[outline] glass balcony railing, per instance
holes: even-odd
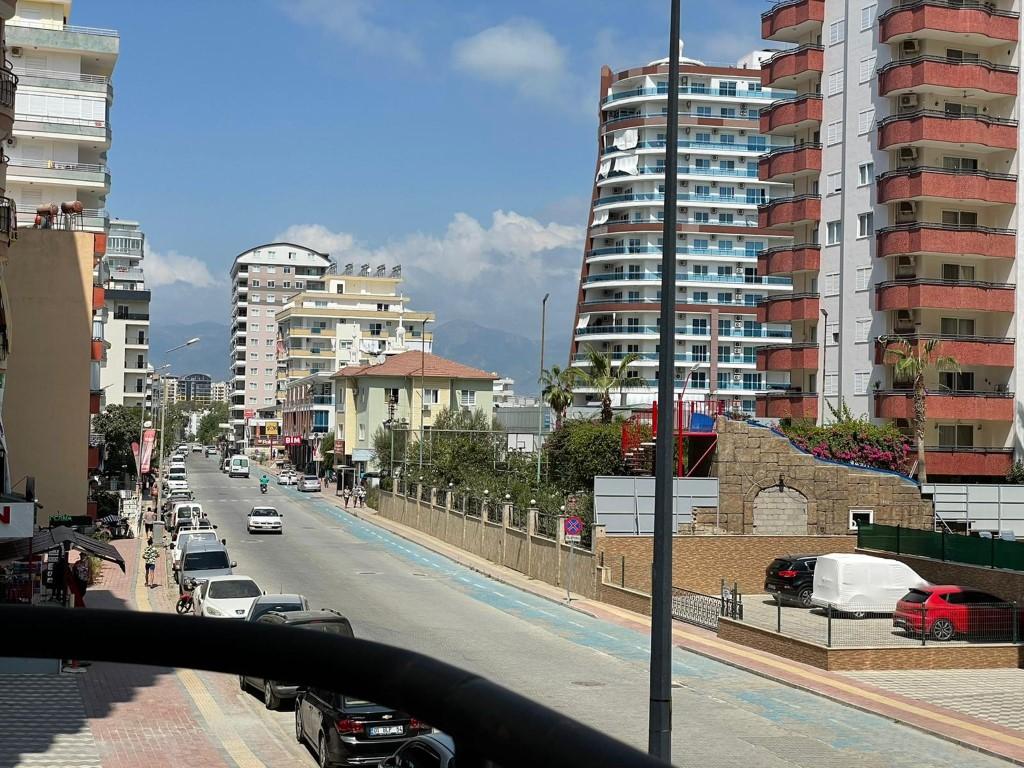
[[[728,275],[686,272],[681,272],[676,275],[677,282],[706,282],[718,284],[751,285],[770,285],[784,287],[792,287],[792,278],[772,276],[761,277],[742,275]],[[625,280],[661,280],[661,271],[655,272],[618,272],[607,274],[585,276],[585,282],[595,282]]]
[[[685,258],[689,256],[699,256],[718,257],[732,259],[743,259],[756,260],[760,249],[720,248],[709,248],[695,247],[677,244],[676,250],[678,258]],[[662,247],[658,245],[641,245],[637,246],[614,246],[595,249],[586,252],[587,257],[610,255],[625,255],[662,254]]]
[[[696,118],[738,120],[748,121],[752,127],[758,125],[760,111],[756,108],[748,109],[745,113],[734,115],[714,115],[701,112],[685,111],[679,111],[680,121],[686,123],[688,118]],[[610,126],[616,123],[639,119],[662,118],[667,119],[667,112],[640,113],[635,111],[634,113],[621,114],[609,118],[604,121],[604,126]]]
[[[746,218],[735,218],[723,221],[720,216],[718,221],[711,221],[710,217],[706,218],[692,217],[688,218],[678,217],[676,226],[700,225],[725,226],[732,227],[755,228],[759,227],[759,222],[756,216]],[[637,216],[618,219],[612,218],[601,224],[593,224],[594,228],[610,225],[627,225],[648,226],[652,225],[663,226],[663,218],[659,215],[645,217]]]
[[[682,149],[708,149],[722,152],[745,153],[756,153],[761,154],[778,149],[789,148],[791,144],[770,144],[766,141],[753,141],[749,139],[745,143],[726,141],[678,139],[677,146]],[[663,149],[666,145],[666,140],[649,140],[639,142],[633,149]],[[602,149],[602,154],[610,154],[615,152],[630,151],[617,148],[613,146]]]
[[[718,194],[694,193],[679,193],[676,200],[680,203],[693,202],[704,203],[717,206],[732,207],[743,205],[759,206],[773,202],[765,196],[761,195],[750,198]],[[661,193],[631,193],[627,194],[612,195],[599,198],[594,202],[594,206],[599,206],[623,202],[635,202],[664,201],[665,195]]]
[[[792,338],[792,329],[787,329],[765,328],[766,327],[749,328],[746,327],[742,328],[719,328],[719,336],[724,337],[763,338],[772,338],[787,339]]]
[[[741,90],[730,88],[714,88],[702,85],[679,86],[678,90],[679,96],[700,95],[734,98],[744,101],[767,101],[784,98],[789,98],[795,95],[795,91],[781,90]],[[638,88],[611,94],[602,99],[602,104],[644,96],[668,95],[668,86],[652,88]]]

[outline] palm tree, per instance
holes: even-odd
[[[623,389],[644,386],[644,381],[638,377],[627,377],[628,366],[640,358],[637,353],[628,353],[619,362],[618,367],[613,369],[611,356],[590,348],[587,352],[587,368],[578,370],[579,385],[595,389],[601,396],[601,421],[606,424],[611,423],[613,416],[610,393],[614,390],[619,392]]]
[[[573,384],[578,375],[576,369],[562,369],[557,365],[542,371],[540,381],[542,388],[542,400],[548,403],[555,412],[556,421],[555,428],[560,430],[567,409],[572,402],[573,394]]]
[[[894,347],[888,348],[887,354],[891,359],[895,381],[912,384],[913,390],[914,426],[918,457],[918,479],[921,484],[927,483],[925,452],[926,394],[925,381],[926,376],[931,370],[960,372],[960,365],[955,358],[948,356],[940,356],[934,353],[939,340],[931,339],[915,346],[905,339],[899,339]]]

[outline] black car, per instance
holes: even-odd
[[[396,752],[381,764],[382,768],[455,768],[455,749],[453,739],[446,734],[439,732],[416,737],[407,742]]]
[[[791,555],[777,558],[767,567],[764,588],[765,592],[780,596],[783,601],[795,603],[803,607],[810,608],[813,589],[814,570],[817,556],[805,556]]]
[[[363,700],[316,688],[310,688],[298,693],[295,706],[295,731],[297,741],[309,744],[314,749],[320,766],[351,766],[371,764],[375,765],[392,754],[412,737],[429,732],[431,727],[404,713]]]
[[[308,602],[300,595],[259,596],[246,620],[279,626],[290,626],[310,630],[334,633],[347,637],[354,637],[351,625],[347,618],[335,611],[327,609],[317,610],[308,610]],[[275,710],[281,706],[282,701],[294,699],[300,691],[299,686],[247,675],[239,675],[239,687],[244,691],[249,687],[262,691],[264,703],[267,709]],[[275,602],[280,603],[273,610],[267,610],[266,601],[275,598],[281,598]]]

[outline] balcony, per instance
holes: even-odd
[[[0,68],[0,136],[7,138],[11,135],[14,120],[15,96],[19,78],[9,69]]]
[[[922,38],[960,42],[981,47],[988,47],[1007,42],[1016,42],[1019,38],[1018,24],[1019,14],[995,9],[992,3],[971,1],[962,3],[955,0],[918,0],[893,7],[878,16],[880,43],[894,43],[910,38]]]
[[[71,215],[57,214],[56,224],[74,221],[73,229],[81,231],[102,232],[109,228],[109,213],[104,209],[83,209],[82,213],[74,216],[72,220]],[[42,222],[34,211],[21,211],[16,214],[18,225],[28,228],[41,228]],[[58,225],[53,228],[60,228]]]
[[[821,94],[801,94],[791,99],[779,100],[761,112],[759,129],[762,134],[785,135],[794,135],[802,131],[815,129],[820,125],[822,118],[823,102]]]
[[[767,249],[758,254],[757,270],[759,274],[768,275],[775,275],[788,274],[805,271],[820,271],[820,246],[812,243],[804,243],[776,247]]]
[[[761,277],[738,274],[717,274],[701,272],[689,272],[680,270],[676,275],[676,284],[708,284],[712,286],[728,285],[737,288],[789,290],[792,286],[791,279],[784,277]],[[662,278],[662,272],[622,271],[584,276],[583,287],[591,287],[596,283],[641,281],[659,283]]]
[[[776,53],[762,63],[761,76],[763,87],[792,89],[803,79],[813,77],[820,80],[823,69],[824,48],[820,45],[806,44]]]
[[[761,15],[761,35],[763,39],[784,42],[795,42],[815,31],[821,29],[825,13],[825,0],[783,0]]]
[[[892,359],[887,353],[889,349],[897,346],[899,340],[905,340],[915,347],[923,341],[934,339],[940,340],[935,349],[935,354],[939,356],[952,356],[963,367],[977,366],[1014,367],[1015,363],[1014,357],[1015,339],[1002,337],[958,336],[924,333],[892,334],[875,341],[875,363],[880,365],[888,362]]]
[[[771,371],[816,370],[819,366],[819,349],[817,344],[809,343],[807,344],[794,344],[790,346],[768,347],[759,349],[757,353],[757,367],[762,370]]]
[[[816,176],[820,174],[822,166],[822,145],[818,143],[808,143],[788,148],[778,149],[767,154],[760,159],[758,165],[758,176],[761,181],[791,182],[796,179],[803,176]]]
[[[958,391],[928,391],[926,395],[926,412],[928,420],[957,420],[1012,421],[1014,413],[1014,394],[1007,392]],[[905,390],[875,390],[874,396],[875,418],[914,420],[913,392]]]
[[[781,227],[790,228],[801,223],[808,223],[820,221],[821,195],[804,194],[790,197],[777,198],[764,205],[759,206],[758,213],[759,217],[758,222],[760,228],[774,228]]]
[[[73,52],[98,56],[116,56],[119,51],[119,36],[117,30],[70,25],[41,20],[13,19],[6,23],[6,45],[9,50],[12,46]]]
[[[962,98],[1012,96],[1017,94],[1017,78],[1019,69],[982,60],[963,60],[934,56],[918,56],[910,59],[894,61],[879,68],[879,91],[882,96],[895,95],[921,88],[941,94],[958,95]]]
[[[1013,464],[1014,452],[1012,448],[991,448],[969,447],[950,448],[926,446],[926,467],[929,477],[943,476],[1004,478]]]
[[[89,188],[110,189],[110,173],[105,165],[47,160],[33,160],[11,156],[9,161],[8,180],[21,180],[31,183],[53,183],[66,184],[74,181],[74,186]]]
[[[94,94],[104,94],[107,99],[112,99],[113,90],[108,77],[78,72],[31,68],[20,66],[13,66],[13,73],[18,76],[20,85],[88,92]]]
[[[1015,309],[1015,289],[1014,284],[917,278],[917,279],[882,282],[876,286],[876,309],[880,311],[921,308],[942,309],[967,309],[994,312],[1014,313]]]
[[[759,323],[774,322],[785,323],[806,320],[816,321],[819,317],[820,307],[820,298],[818,293],[800,293],[767,298],[758,305],[757,312],[757,319]]]
[[[914,222],[879,229],[876,234],[877,241],[876,256],[881,257],[900,255],[930,253],[956,255],[974,255],[986,257],[1011,259],[1015,257],[1016,230],[950,225],[926,222]]]
[[[952,115],[936,110],[919,110],[886,117],[878,122],[879,138],[879,148],[885,150],[907,145],[930,146],[951,151],[959,149],[981,153],[1002,150],[1017,149],[1017,121],[1012,119],[973,115]]]
[[[877,195],[879,204],[904,200],[929,200],[967,202],[977,204],[1016,204],[1017,175],[999,174],[982,171],[964,171],[933,167],[918,166],[882,173],[877,179]]]
[[[758,394],[756,401],[756,415],[765,418],[805,418],[816,419],[818,410],[818,394],[783,391],[770,391],[765,393]]]
[[[40,138],[52,138],[56,140],[80,139],[91,143],[100,148],[108,148],[111,138],[110,126],[106,120],[95,120],[47,115],[20,113],[15,115],[18,133],[31,135]]]

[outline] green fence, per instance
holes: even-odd
[[[994,538],[984,538],[944,532],[937,532],[893,526],[875,524],[858,527],[858,548],[881,550],[899,554],[919,556],[945,561],[988,567],[1024,571],[1024,542],[1011,541]]]

